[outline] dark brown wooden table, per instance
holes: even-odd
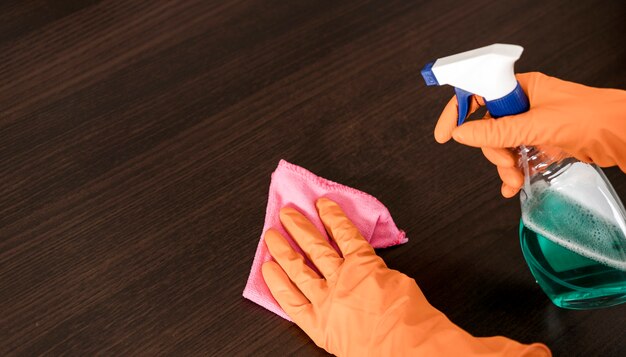
[[[270,173],[281,158],[375,195],[388,206],[396,222],[412,239],[405,246],[379,251],[389,265],[415,278],[432,304],[475,336],[505,335],[524,342],[543,341],[559,356],[626,356],[626,305],[597,311],[566,311],[553,306],[535,283],[524,262],[518,242],[519,201],[500,198],[497,172],[477,150],[452,143],[440,146],[431,137],[435,122],[452,88],[426,88],[419,73],[428,60],[496,42],[521,44],[526,50],[516,69],[521,72],[535,70],[594,86],[626,88],[625,5],[624,1],[344,1],[32,1],[0,2],[0,355],[245,355],[324,354],[297,327],[240,297],[262,229]],[[622,198],[626,198],[626,175],[615,169],[605,170]]]

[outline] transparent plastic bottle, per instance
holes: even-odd
[[[554,304],[562,308],[577,309],[601,308],[626,302],[626,210],[607,178],[597,166],[579,161],[558,151],[544,151],[531,147],[520,147],[520,164],[524,171],[525,183],[520,195],[522,211],[520,227],[520,240],[524,256],[535,279]]]

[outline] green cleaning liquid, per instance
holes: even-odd
[[[573,309],[584,309],[606,307],[626,302],[626,237],[623,229],[606,218],[588,209],[559,192],[548,189],[534,196],[524,203],[523,210],[524,214],[520,226],[520,235],[523,254],[536,280],[556,306]]]

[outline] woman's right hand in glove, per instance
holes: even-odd
[[[523,176],[518,166],[518,154],[510,149],[521,145],[538,146],[543,150],[564,152],[582,161],[594,163],[602,167],[619,166],[622,171],[626,172],[626,90],[594,88],[548,76],[538,72],[517,74],[517,79],[529,98],[530,110],[521,114],[494,119],[487,115],[483,120],[469,121],[457,128],[457,106],[456,97],[452,98],[443,111],[435,129],[435,138],[440,143],[445,143],[453,137],[455,141],[469,146],[480,147],[487,159],[496,165],[502,181],[502,196],[513,197],[523,185]],[[485,103],[475,95],[471,108],[472,113]]]

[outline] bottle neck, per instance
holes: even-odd
[[[547,147],[521,146],[517,149],[520,156],[520,167],[524,167],[523,159],[525,156],[528,167],[527,175],[530,177],[531,183],[538,179],[549,181],[557,177],[563,172],[572,164],[578,161],[559,149]],[[523,151],[526,155],[521,155]]]

